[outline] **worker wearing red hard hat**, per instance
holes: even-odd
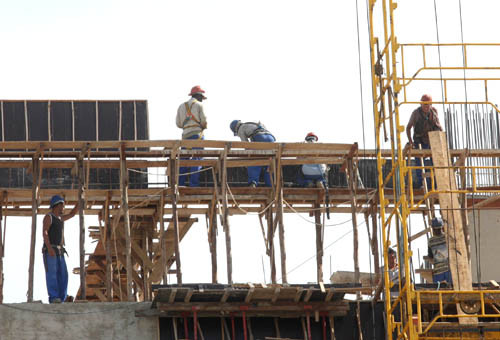
[[[321,188],[322,187],[327,187],[326,174],[327,170],[327,166],[324,164],[305,164],[301,166],[301,170],[298,175],[297,181],[300,186],[307,187],[312,187],[316,186]],[[306,135],[305,139],[306,143],[314,143],[318,141],[317,135],[311,132]]]
[[[207,127],[207,120],[203,108],[202,101],[208,98],[205,96],[205,92],[199,85],[193,87],[188,95],[192,98],[181,104],[178,109],[176,119],[176,125],[183,130],[182,139],[201,140],[203,139],[203,132]],[[201,166],[196,166],[194,167],[181,167],[179,170],[179,186],[185,186],[188,175],[182,175],[190,172],[190,179],[189,183],[191,187],[197,187],[201,184],[199,182]],[[196,160],[201,158],[192,158]]]

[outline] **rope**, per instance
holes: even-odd
[[[282,201],[292,210],[292,212],[296,214],[301,218],[307,222],[315,225],[321,226],[324,224],[314,222],[307,219],[308,218],[303,217],[301,213],[296,210],[285,200]],[[325,224],[324,226],[326,227],[339,226],[347,223],[352,221],[352,218],[347,220],[346,221],[334,224]]]
[[[275,201],[275,199],[272,200],[262,211],[253,213],[254,212],[249,212],[242,208],[240,206],[236,200],[230,189],[229,185],[226,183],[227,188],[230,195],[234,203],[238,209],[246,214],[251,215],[259,215],[264,213],[265,212],[272,206]]]

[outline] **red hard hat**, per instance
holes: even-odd
[[[206,92],[198,85],[196,86],[194,86],[191,90],[190,94],[189,95],[191,96],[198,93],[202,95],[205,100],[206,98],[203,94]]]
[[[318,142],[318,137],[312,132],[311,132],[307,134],[305,138],[306,141],[312,138],[314,138],[316,142],[317,140]]]

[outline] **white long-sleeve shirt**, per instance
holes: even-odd
[[[199,101],[194,98],[192,98],[186,102],[191,109],[191,112],[196,121],[188,116],[185,103],[182,103],[179,107],[177,111],[176,122],[177,127],[183,129],[182,138],[185,139],[194,135],[199,134],[207,127],[207,122],[206,117],[204,113],[203,106]]]

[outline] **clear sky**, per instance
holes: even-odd
[[[232,119],[260,120],[283,142],[302,141],[307,132],[314,131],[322,142],[343,143],[358,142],[361,147],[374,148],[366,11],[366,1],[359,0],[359,11],[362,81],[364,101],[361,105],[355,1],[299,0],[247,1],[228,0],[142,1],[75,0],[3,1],[0,5],[0,91],[3,99],[147,99],[149,103],[150,139],[178,139],[181,135],[174,122],[178,105],[186,100],[192,85],[200,85],[207,90],[208,100],[204,104],[208,119],[207,139],[233,140],[228,127]],[[30,219],[8,217],[4,293],[6,302],[26,301],[30,228]],[[261,258],[264,249],[257,217],[233,218],[233,241],[234,279],[239,282],[263,282]],[[399,42],[437,42],[434,3],[430,0],[408,1],[398,2],[396,25]],[[497,16],[500,3],[496,0],[462,0],[464,42],[495,42],[498,38]],[[204,223],[197,223],[189,233],[181,246],[185,282],[210,282],[209,254]],[[290,270],[315,254],[314,226],[298,217],[286,216],[288,266]],[[440,42],[460,42],[459,2],[455,0],[439,0],[437,8]],[[349,234],[325,251],[325,280],[328,279],[330,257],[333,270],[352,270],[352,238]],[[77,218],[65,227],[69,253],[68,268],[78,267],[78,243]],[[42,243],[40,226],[37,237],[35,299],[47,300],[40,250]],[[315,261],[311,260],[290,274],[289,282],[315,282]],[[342,226],[326,228],[325,247],[353,228],[349,222]],[[470,63],[494,62],[498,60],[498,48],[495,53],[476,52]],[[422,92],[432,92],[436,101],[441,97],[439,83],[425,88],[417,86],[412,99],[418,99]],[[223,233],[219,232],[220,277],[225,282],[225,267]],[[369,271],[367,247],[360,246],[361,271]],[[443,52],[443,60],[461,62],[460,51]],[[70,294],[75,295],[79,282],[78,276],[70,275]],[[402,124],[408,120],[412,107],[402,106]],[[366,246],[365,225],[360,225],[361,244]],[[350,216],[337,215],[329,224],[348,220]],[[453,95],[463,98],[463,87],[458,84]],[[266,280],[269,280],[268,260],[265,256]],[[96,225],[96,219],[87,217],[86,224]],[[470,86],[470,95],[482,92]],[[492,83],[491,98],[498,93]],[[407,57],[418,59],[417,51]],[[362,123],[362,107],[364,111],[364,127]]]

